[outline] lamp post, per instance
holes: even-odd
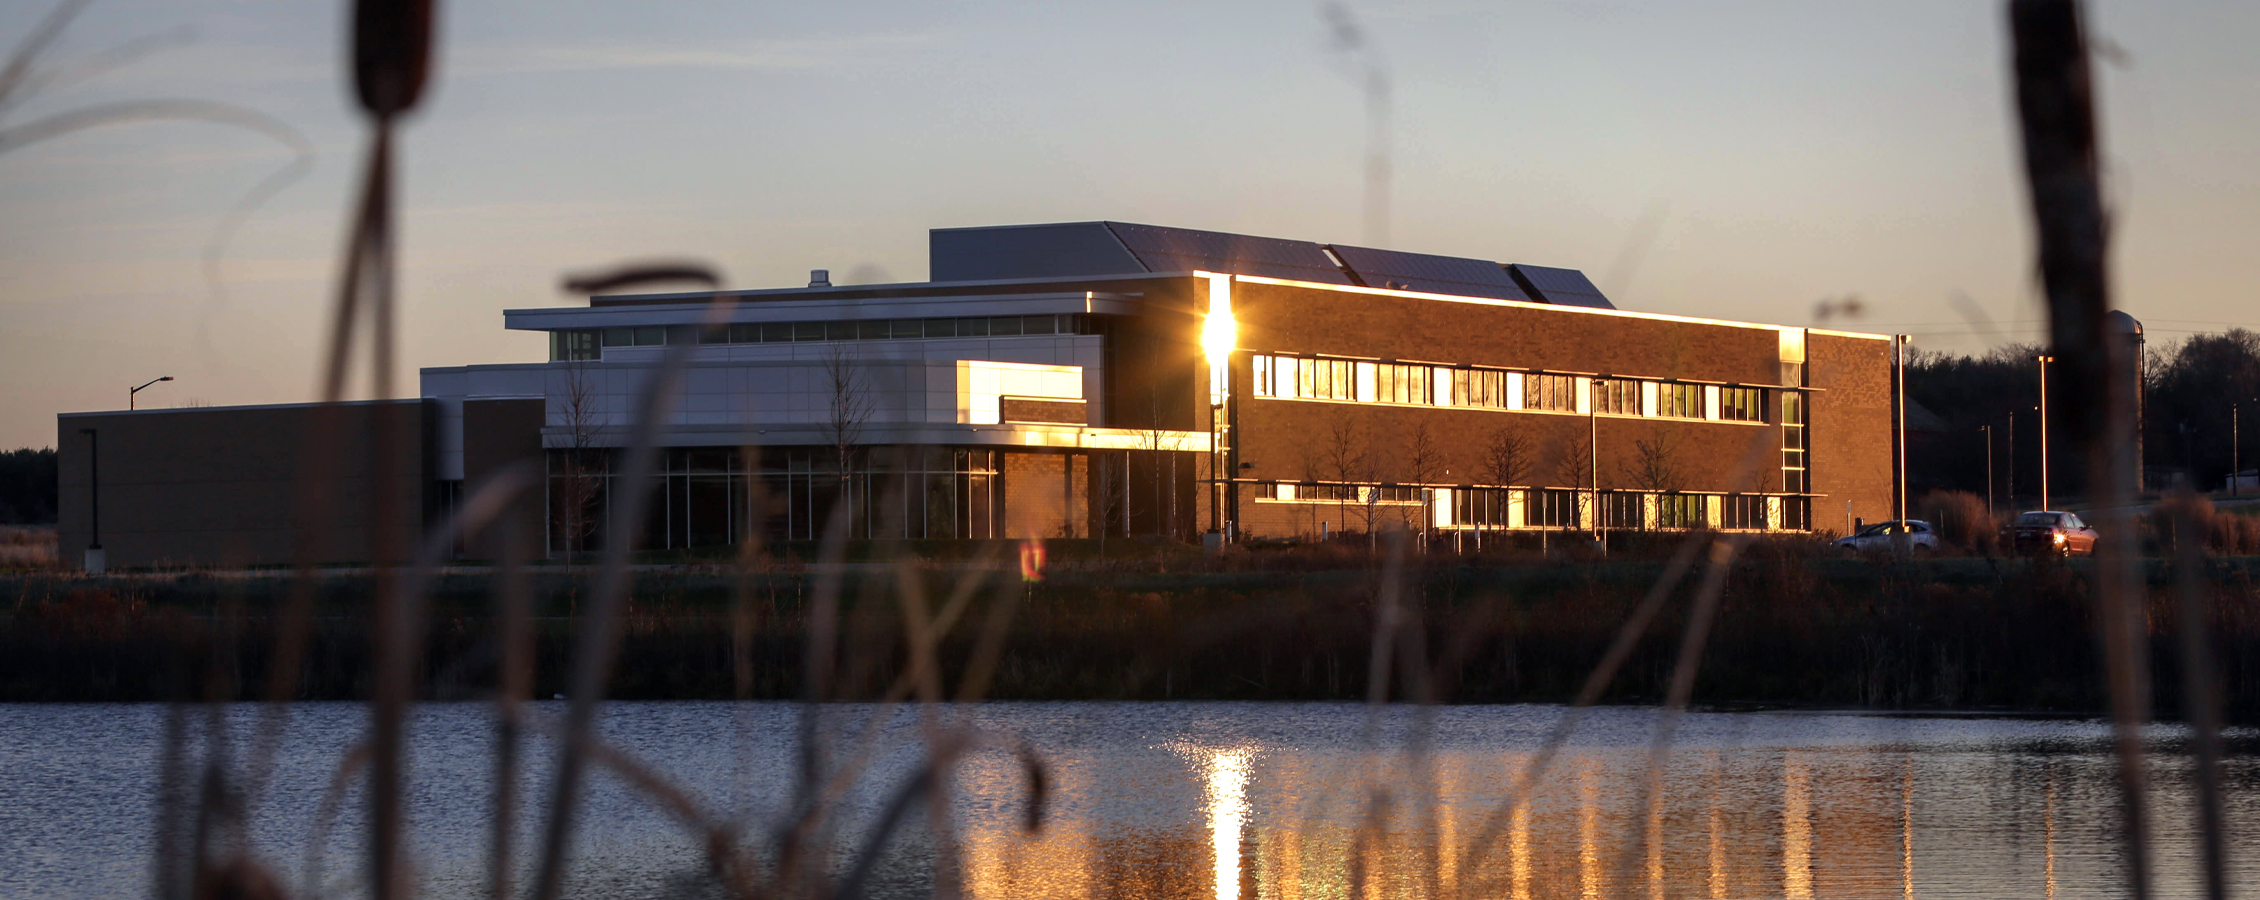
[[[1894,335],[1895,419],[1895,452],[1896,460],[1895,513],[1894,518],[1902,523],[1899,527],[1904,531],[1907,517],[1906,490],[1906,455],[1905,436],[1906,400],[1904,379],[1905,369],[1905,348],[1912,335]]]
[[[89,487],[90,541],[84,556],[84,569],[87,574],[102,574],[106,569],[106,555],[99,538],[99,502],[98,431],[94,428],[80,428],[79,433],[89,436]]]
[[[2039,365],[2040,387],[2039,406],[2041,494],[2041,506],[2043,510],[2052,509],[2049,476],[2049,455],[2048,448],[2049,420],[2047,408],[2047,364],[2053,361],[2053,357],[2049,355],[2036,356]]]
[[[1984,434],[1986,460],[1985,464],[1987,495],[1987,509],[1989,518],[1995,515],[1993,465],[1993,454],[1992,429],[1990,425],[1982,425],[1981,430]]]
[[[2015,412],[2012,408],[2007,415],[2006,454],[2007,458],[2006,473],[2006,492],[2013,505],[2015,505],[2015,464],[2016,460],[2015,443],[2016,432],[2015,423]]]
[[[175,379],[171,376],[163,376],[129,389],[129,411],[136,409],[135,397],[140,391],[160,382],[169,382]]]
[[[1603,541],[1601,511],[1599,507],[1598,486],[1597,424],[1598,394],[1604,383],[1604,379],[1597,377],[1590,379],[1587,396],[1589,419],[1589,482],[1592,501],[1593,531],[1595,540],[1605,549]]]

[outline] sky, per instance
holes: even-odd
[[[927,228],[1108,219],[1583,268],[1622,309],[1916,335],[1916,347],[1962,353],[2037,337],[2040,316],[2009,89],[2003,5],[1983,2],[1354,2],[1348,7],[1391,86],[1389,216],[1378,234],[1363,212],[1367,119],[1355,67],[1312,2],[689,2],[442,2],[435,82],[399,137],[400,388],[412,392],[416,367],[543,360],[542,336],[502,330],[502,309],[581,303],[558,289],[564,274],[649,256],[706,260],[736,288],[799,286],[816,267],[843,283],[923,280]],[[0,152],[0,448],[54,444],[57,412],[123,408],[130,386],[171,374],[139,396],[152,407],[312,400],[353,180],[367,147],[343,65],[346,3],[296,0],[97,0],[44,58],[63,74],[29,101],[0,109],[0,129],[102,102],[189,99],[237,104],[288,124],[312,147],[311,170],[265,200],[206,262],[230,210],[298,157],[258,132],[200,122],[131,122]],[[2260,3],[2091,3],[2098,44],[2116,299],[2160,340],[2260,322],[2260,166]],[[0,4],[0,46],[28,34],[45,3]]]

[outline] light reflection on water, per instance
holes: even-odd
[[[1650,710],[1597,710],[1526,805],[1504,806],[1503,795],[1559,711],[1549,707],[1455,707],[1436,710],[1423,757],[1406,755],[1415,714],[1330,704],[990,704],[967,712],[980,729],[1019,734],[1048,761],[1052,788],[1045,827],[1033,836],[1020,829],[1027,788],[1007,755],[975,755],[956,778],[960,870],[971,898],[1168,898],[1172,900],[1352,900],[1443,896],[1534,897],[2119,897],[2113,766],[2105,728],[2098,723],[1742,713],[1690,715],[1652,802],[1643,799]],[[0,897],[145,894],[160,707],[0,705]],[[614,742],[677,778],[695,798],[770,822],[788,798],[794,708],[783,704],[627,703],[612,706],[603,727]],[[490,731],[480,706],[423,707],[413,724],[412,849],[426,896],[471,897],[483,892]],[[660,896],[699,877],[699,845],[621,784],[600,777],[588,797],[574,883],[591,896]],[[294,884],[318,792],[363,722],[356,705],[299,706],[252,842]],[[2153,757],[2155,842],[2162,896],[2195,893],[2187,760],[2164,752]],[[2260,883],[2260,863],[2239,839],[2260,825],[2260,759],[2242,752],[2228,763],[2231,884]],[[846,798],[850,835],[918,759],[916,722],[909,714],[883,728],[870,786]],[[901,840],[880,895],[920,894],[933,843],[921,830]],[[358,821],[350,810],[332,843],[333,881],[352,888]],[[521,774],[522,822],[536,824],[549,758],[537,748]],[[868,709],[836,706],[825,715],[837,742],[859,734]]]

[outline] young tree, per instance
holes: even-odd
[[[1623,480],[1635,487],[1650,491],[1675,491],[1682,488],[1683,480],[1679,457],[1679,441],[1660,435],[1651,439],[1639,439],[1634,442],[1634,455],[1631,461],[1625,464],[1621,473]]]
[[[1523,484],[1536,467],[1530,437],[1509,423],[1500,427],[1491,434],[1484,448],[1481,475],[1488,482],[1505,488]]]
[[[1337,418],[1332,424],[1321,446],[1320,455],[1329,477],[1338,483],[1332,491],[1339,512],[1346,517],[1349,510],[1356,509],[1361,516],[1364,530],[1371,532],[1373,512],[1372,500],[1379,495],[1362,490],[1371,479],[1372,461],[1361,432],[1354,423],[1345,418]],[[1357,502],[1361,494],[1365,495],[1365,503]]]
[[[597,532],[600,520],[596,510],[603,493],[602,478],[606,467],[601,451],[594,448],[601,420],[600,388],[586,361],[575,360],[565,363],[558,410],[559,424],[567,431],[568,447],[559,457],[558,477],[554,483],[559,498],[561,535],[566,564],[571,566],[577,554]]]
[[[1406,438],[1406,450],[1404,458],[1404,471],[1414,483],[1416,494],[1421,500],[1416,512],[1419,518],[1414,530],[1425,536],[1434,519],[1429,507],[1428,492],[1431,486],[1441,480],[1443,469],[1442,452],[1435,442],[1426,421],[1415,423]]]
[[[823,370],[828,397],[827,417],[824,422],[826,438],[834,450],[835,472],[844,491],[854,470],[854,459],[865,427],[875,411],[875,402],[869,389],[868,376],[844,346],[832,345],[823,360]]]
[[[1593,449],[1589,436],[1580,434],[1575,441],[1561,447],[1555,461],[1555,469],[1559,480],[1574,489],[1573,521],[1581,522],[1585,519],[1590,507],[1598,504],[1597,485],[1594,480]]]

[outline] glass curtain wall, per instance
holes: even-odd
[[[764,448],[754,451],[757,465],[747,466],[746,452],[728,448],[682,448],[665,450],[641,549],[725,548],[758,533],[765,541],[821,540],[834,514],[846,514],[848,538],[898,537],[912,539],[987,538],[999,536],[999,454],[996,450],[925,446],[887,446],[860,449],[844,477],[830,448]],[[549,456],[550,551],[588,552],[600,548],[621,486],[610,451],[552,451]]]

